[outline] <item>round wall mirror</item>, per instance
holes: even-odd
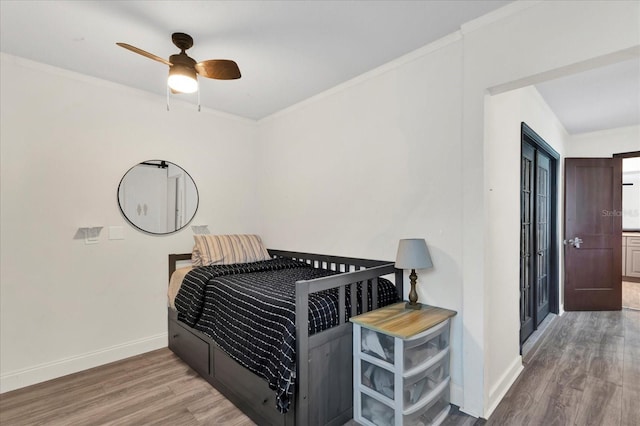
[[[120,182],[118,189],[118,201],[120,209],[127,221],[137,228],[145,232],[155,234],[167,234],[175,232],[186,226],[194,217],[198,207],[199,199],[197,188],[191,176],[179,166],[171,162],[160,160],[150,160],[138,164],[129,169]]]

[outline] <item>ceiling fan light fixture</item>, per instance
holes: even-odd
[[[182,93],[195,93],[198,89],[198,84],[195,68],[179,64],[175,64],[169,68],[168,86],[174,91]]]
[[[198,92],[199,88],[197,77],[199,75],[205,78],[224,80],[241,79],[241,74],[236,62],[228,59],[213,59],[197,62],[192,58],[187,55],[185,51],[189,49],[193,46],[193,39],[189,34],[179,33],[172,33],[172,40],[175,46],[180,49],[180,53],[172,55],[166,60],[158,56],[126,43],[117,42],[117,45],[138,54],[169,66],[169,73],[167,84],[172,93],[191,93]],[[169,90],[167,90],[167,100],[169,95]]]

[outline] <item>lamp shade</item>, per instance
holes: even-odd
[[[396,268],[401,269],[424,269],[431,268],[433,265],[428,248],[424,239],[401,239],[399,243],[395,265]]]
[[[169,69],[168,86],[175,91],[182,93],[195,93],[198,89],[198,84],[195,69],[179,64],[175,64]]]

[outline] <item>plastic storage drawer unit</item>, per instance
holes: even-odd
[[[354,419],[365,426],[438,425],[445,419],[449,411],[449,393],[450,385],[449,368],[450,350],[449,345],[450,319],[456,312],[424,305],[421,310],[409,310],[401,303],[373,311],[353,318],[354,382]]]
[[[437,356],[433,358],[433,363],[428,367],[412,376],[405,377],[403,381],[403,393],[404,409],[408,409],[415,405],[420,405],[424,399],[440,386],[443,382],[447,380],[449,376],[449,349],[445,347]]]
[[[449,346],[449,322],[447,321],[442,323],[410,340],[405,341],[404,350],[404,372],[409,372],[413,369],[418,368],[423,364],[427,362]]]

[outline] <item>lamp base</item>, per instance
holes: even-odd
[[[417,303],[407,302],[405,304],[405,309],[411,309],[418,310],[422,309],[423,304],[416,302]]]

